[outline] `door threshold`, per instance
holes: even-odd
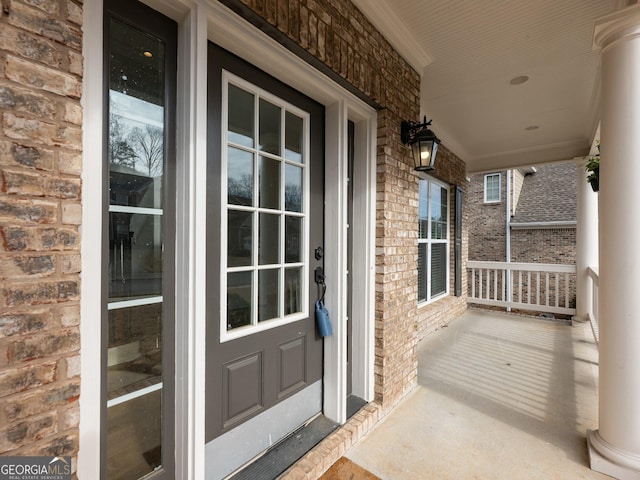
[[[339,424],[328,419],[322,415],[319,415],[312,420],[293,432],[275,445],[268,449],[245,467],[228,477],[227,480],[272,480],[282,474],[331,433],[338,428]]]

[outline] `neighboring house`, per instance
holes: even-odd
[[[470,180],[469,191],[469,207],[470,229],[469,260],[501,262],[537,263],[575,265],[576,259],[577,182],[578,176],[576,163],[569,162],[473,175]],[[571,305],[575,307],[575,283],[572,278],[569,292]],[[543,287],[542,295],[546,294]]]
[[[467,224],[459,208],[466,192],[465,163],[441,144],[435,170],[428,175],[415,173],[408,148],[400,142],[400,122],[419,119],[420,76],[351,2],[313,1],[268,2],[153,0],[107,0],[103,2],[66,0],[12,1],[0,10],[0,356],[0,455],[70,455],[79,478],[223,478],[319,413],[342,425],[346,423],[348,399],[370,404],[331,436],[330,446],[306,461],[309,477],[323,471],[417,384],[417,340],[465,311]],[[324,268],[327,306],[333,323],[333,336],[322,339],[314,328],[314,302],[322,293],[320,268]]]

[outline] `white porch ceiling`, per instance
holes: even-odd
[[[353,0],[362,11],[422,76],[421,95],[421,111],[433,120],[432,128],[445,144],[466,162],[468,173],[566,160],[588,154],[598,122],[599,84],[599,53],[593,49],[594,20],[637,0]],[[528,76],[529,80],[519,85],[511,85],[510,80],[519,76]]]

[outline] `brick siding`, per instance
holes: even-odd
[[[478,261],[506,261],[506,198],[505,194],[506,188],[506,171],[500,171],[501,179],[501,202],[484,203],[484,174],[472,175],[468,188],[469,229],[472,233],[469,242],[469,260]]]
[[[82,13],[81,2],[69,0],[14,0],[2,3],[4,8],[0,14],[0,455],[69,455],[76,458],[78,451],[80,364],[79,302],[80,295],[81,151],[82,113],[80,102],[82,84],[81,27]]]

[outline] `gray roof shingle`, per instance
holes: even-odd
[[[564,221],[577,221],[577,165],[570,162],[560,164],[546,165],[536,167],[537,171],[525,176],[521,192],[512,222],[517,223]]]

